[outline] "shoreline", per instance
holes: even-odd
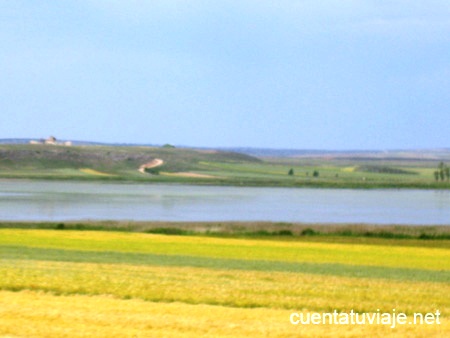
[[[385,183],[367,181],[359,182],[342,182],[318,180],[300,181],[301,180],[291,182],[281,181],[271,181],[251,179],[237,179],[223,178],[215,176],[191,175],[149,175],[133,178],[119,176],[115,175],[105,176],[70,176],[66,177],[42,175],[24,176],[4,175],[0,174],[0,181],[51,181],[74,182],[85,182],[139,184],[173,184],[197,186],[238,187],[287,188],[337,189],[373,190],[380,189],[431,190],[450,191],[450,184],[446,181],[443,185],[441,182],[423,183]]]
[[[14,228],[19,229],[32,229],[36,230],[43,229],[82,231],[111,231],[135,233],[144,233],[165,235],[223,237],[242,238],[273,239],[319,241],[325,240],[327,241],[356,240],[376,242],[380,240],[413,240],[417,242],[443,242],[448,246],[450,239],[450,225],[394,225],[349,223],[345,224],[323,223],[252,222],[177,222],[155,221],[88,221],[48,222],[30,222],[0,221],[0,229]]]

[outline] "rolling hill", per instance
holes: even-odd
[[[415,188],[450,189],[450,182],[447,176],[435,176],[441,162],[446,169],[450,160],[449,152],[445,149],[433,151],[347,152],[304,151],[303,153],[261,150],[256,152],[240,148],[215,150],[211,149],[193,149],[184,147],[162,146],[79,144],[75,142],[71,146],[48,144],[5,143],[0,142],[0,179],[38,179],[103,180],[199,184],[222,185],[311,187],[346,188]]]
[[[94,175],[102,172],[104,177],[128,179],[145,178],[138,170],[142,165],[156,159],[162,160],[163,164],[158,170],[169,173],[200,171],[207,169],[203,163],[258,163],[262,161],[251,156],[234,152],[197,150],[183,148],[135,146],[68,146],[17,144],[1,144],[0,149],[0,177],[37,176],[41,178],[52,175],[56,178],[82,178],[87,175]]]

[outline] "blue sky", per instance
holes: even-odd
[[[236,146],[338,150],[349,149],[402,149],[450,147],[450,1],[324,0],[246,0],[232,1],[170,0],[140,1],[136,0],[22,1],[0,0],[0,138],[32,137],[37,138],[53,135],[61,139],[135,143],[222,147]]]

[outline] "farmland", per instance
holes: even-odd
[[[416,226],[349,224],[307,224],[283,222],[154,222],[65,220],[56,222],[0,222],[0,337],[349,337],[442,337],[450,333],[450,235],[448,226]],[[112,182],[147,183],[168,183],[208,185],[358,188],[397,188],[450,189],[447,179],[435,180],[435,170],[446,157],[411,158],[406,156],[388,158],[346,157],[257,157],[235,152],[158,147],[76,146],[23,145],[0,145],[0,178],[10,184],[26,184],[27,180],[72,180],[78,187],[78,181]],[[439,323],[398,325],[394,329],[385,324],[361,325],[305,324],[293,325],[290,320],[292,312],[307,315],[333,313],[403,313],[410,318],[417,314],[440,314]],[[15,195],[13,191],[6,191],[4,201]]]
[[[15,144],[17,145],[0,145],[0,178],[9,179],[44,179],[122,181],[156,183],[154,182],[219,185],[304,187],[359,188],[417,188],[450,189],[450,182],[446,179],[436,181],[434,175],[439,163],[448,160],[447,155],[439,154],[423,158],[420,154],[407,155],[398,154],[393,157],[342,156],[290,157],[257,157],[229,151],[201,150],[196,149],[134,146],[75,146],[71,147],[59,146]],[[137,171],[141,166],[155,159],[161,160],[162,165],[145,173]]]
[[[449,333],[450,293],[450,253],[448,240],[432,240],[344,237],[329,235],[317,236],[314,241],[307,237],[229,238],[205,236],[173,236],[148,233],[5,228],[0,230],[0,300],[1,304],[0,335],[7,336],[66,337],[154,336],[209,337],[289,337],[293,336],[322,337],[396,336],[439,337]],[[291,312],[313,313],[354,311],[359,313],[390,312],[394,309],[405,314],[441,312],[441,324],[403,325],[392,329],[386,325],[292,325],[289,320]]]

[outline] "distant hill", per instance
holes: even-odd
[[[73,169],[88,168],[120,175],[127,173],[135,173],[140,166],[156,158],[164,160],[164,171],[173,172],[197,170],[202,168],[202,162],[219,162],[224,163],[247,162],[252,163],[262,161],[249,155],[227,151],[211,151],[162,147],[134,146],[105,146],[93,145],[75,146],[28,144],[22,141],[22,143],[0,145],[0,170],[23,170],[32,171],[58,169]]]
[[[370,159],[378,160],[382,159],[391,160],[428,160],[432,161],[441,160],[446,160],[450,159],[450,148],[436,149],[406,150],[318,150],[296,149],[278,149],[256,148],[223,148],[233,152],[237,152],[257,157],[266,158],[318,158],[341,159],[353,160]]]
[[[437,177],[435,173],[441,161],[448,165],[450,154],[448,149],[425,151],[390,151],[386,152],[366,151],[283,150],[244,148],[224,148],[219,150],[206,148],[196,149],[167,145],[160,146],[124,145],[100,145],[85,142],[81,145],[48,138],[46,145],[39,142],[30,145],[25,139],[4,140],[0,146],[0,179],[105,180],[144,182],[183,183],[249,186],[263,186],[381,188],[393,188],[406,187],[417,188],[450,189],[450,181]]]
[[[377,160],[381,159],[402,160],[428,160],[432,161],[441,160],[450,160],[450,148],[434,149],[380,150],[326,150],[304,149],[283,149],[267,148],[245,147],[220,147],[216,148],[206,147],[191,147],[177,144],[176,148],[187,149],[194,149],[202,151],[210,151],[217,150],[223,152],[227,152],[238,153],[248,155],[253,157],[268,158],[328,158],[356,160],[361,159],[372,159]],[[151,144],[117,143],[105,143],[89,141],[70,140],[74,146],[93,145],[91,146],[128,147],[160,147],[163,145]],[[28,144],[33,140],[38,139],[22,138],[10,138],[8,139],[0,139],[0,144]],[[64,143],[67,140],[59,140]]]
[[[143,146],[143,145],[138,144],[134,144],[112,143],[106,143],[91,141],[84,141],[74,140],[76,141],[68,140],[58,140],[63,143],[67,141],[71,141],[73,145],[93,145],[114,146]],[[43,141],[43,138],[9,138],[7,139],[0,139],[0,144],[30,144],[31,141]],[[156,146],[157,145],[153,145],[148,144],[144,146]]]

